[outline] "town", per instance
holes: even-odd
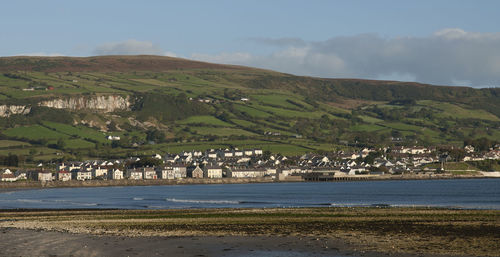
[[[299,156],[293,156],[275,155],[261,149],[212,149],[205,151],[186,151],[176,154],[155,155],[115,160],[90,160],[81,162],[49,163],[44,164],[40,163],[36,168],[28,170],[20,169],[13,171],[5,169],[0,173],[1,181],[7,182],[24,181],[37,181],[46,182],[50,181],[125,180],[181,180],[187,178],[199,179],[244,178],[267,178],[273,181],[318,181],[351,180],[377,178],[398,175],[414,175],[430,177],[445,173],[452,174],[474,174],[490,176],[498,176],[498,171],[485,165],[490,164],[497,165],[500,158],[500,145],[498,144],[486,151],[477,151],[472,145],[468,145],[463,148],[453,148],[444,153],[441,148],[416,146],[411,147],[397,146],[390,148],[365,148],[355,151],[347,152],[341,151],[324,154],[306,154]]]

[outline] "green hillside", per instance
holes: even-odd
[[[281,154],[300,154],[305,152],[328,151],[351,147],[401,144],[438,145],[445,144],[462,145],[464,139],[485,137],[500,142],[500,88],[478,89],[459,87],[436,86],[405,82],[346,79],[328,79],[304,77],[245,67],[213,64],[168,57],[148,56],[104,56],[84,58],[56,57],[14,57],[0,58],[0,107],[25,106],[31,108],[28,114],[8,114],[0,119],[1,134],[0,153],[19,153],[31,161],[67,158],[76,159],[118,157],[164,152],[225,147],[260,148]],[[110,111],[82,107],[81,101],[91,103],[101,95],[128,99],[129,107]],[[41,102],[56,99],[72,100],[75,108],[58,109],[53,106],[40,106]],[[121,137],[116,141],[106,140],[109,135]]]

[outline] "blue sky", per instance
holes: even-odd
[[[500,17],[497,13],[500,8],[500,1],[354,1],[235,1],[93,1],[26,1],[3,1],[0,12],[1,36],[0,56],[25,55],[53,55],[86,56],[106,54],[149,54],[168,55],[207,61],[255,66],[301,75],[328,77],[349,77],[410,80],[429,83],[477,86],[499,86],[500,80]]]

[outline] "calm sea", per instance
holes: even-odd
[[[0,209],[23,208],[99,208],[144,209],[199,208],[238,208],[297,207],[373,206],[425,206],[476,209],[495,209],[500,210],[500,179],[458,179],[456,180],[419,180],[397,181],[380,181],[297,183],[238,184],[156,186],[107,187],[93,188],[66,188],[27,190],[0,193]]]

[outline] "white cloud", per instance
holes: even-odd
[[[468,32],[461,29],[453,28],[440,30],[426,37],[407,37],[387,38],[374,34],[365,34],[353,36],[337,37],[318,42],[306,42],[296,38],[273,39],[250,39],[250,41],[265,45],[271,45],[279,49],[269,55],[259,56],[243,52],[233,53],[222,53],[217,55],[193,54],[192,58],[211,62],[236,64],[260,67],[294,74],[327,77],[341,77],[383,79],[402,78],[412,78],[416,81],[435,84],[446,84],[451,85],[455,83],[477,86],[500,86],[500,33],[486,33]]]
[[[165,56],[174,57],[178,57],[175,53],[168,51],[167,51],[162,54]]]
[[[436,32],[435,31],[434,36],[439,37],[441,37],[449,39],[456,39],[467,36],[468,34],[468,33],[461,29],[457,28],[448,28]]]
[[[151,42],[145,41],[139,41],[133,39],[119,42],[106,43],[99,46],[94,50],[94,54],[99,55],[157,55],[174,54],[172,53],[163,51],[161,48],[155,45]]]

